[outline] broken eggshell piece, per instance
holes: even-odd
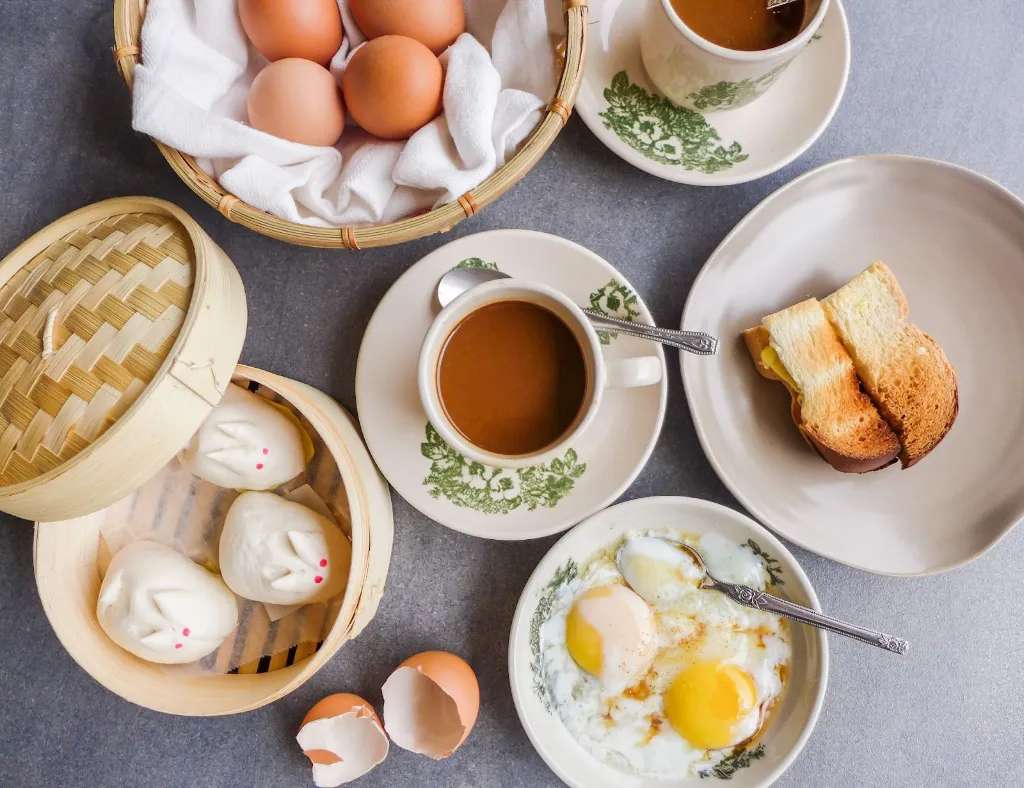
[[[462,658],[446,652],[430,651],[407,658],[388,678],[383,687],[385,729],[395,744],[405,749],[439,760],[450,756],[467,738],[477,718],[479,707],[479,685],[474,671]]]
[[[332,788],[355,780],[369,772],[384,760],[389,750],[389,741],[373,708],[367,701],[354,694],[341,693],[328,696],[312,707],[304,719],[296,738],[304,754],[311,760],[314,782],[320,788]]]
[[[245,490],[268,490],[284,484],[302,473],[313,453],[311,440],[290,411],[235,384],[230,384],[223,397],[179,455],[179,460],[192,474],[210,483],[230,489]]]

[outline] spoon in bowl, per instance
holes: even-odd
[[[714,355],[717,351],[718,339],[704,332],[673,330],[613,318],[591,309],[581,308],[596,328],[616,332],[657,342],[699,355]],[[507,274],[492,269],[456,268],[445,274],[439,282],[436,291],[437,300],[443,308],[465,292],[489,281],[510,278]]]
[[[685,543],[662,537],[651,537],[657,538],[686,553],[693,561],[699,575],[697,587],[721,592],[737,603],[752,608],[773,613],[872,645],[897,654],[905,655],[910,647],[907,640],[844,622],[811,609],[741,584],[734,584],[719,580],[709,573],[699,552]],[[621,546],[615,559],[619,569],[628,582],[627,569],[622,559]]]

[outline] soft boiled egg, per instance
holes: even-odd
[[[698,662],[690,666],[676,677],[664,695],[665,716],[675,731],[694,746],[706,750],[720,749],[737,745],[754,734],[760,726],[760,711],[757,688],[752,676],[742,666],[721,662]]]
[[[693,590],[700,582],[702,574],[689,554],[677,544],[658,537],[644,536],[627,540],[618,551],[617,559],[618,567],[629,586],[648,602],[655,605],[672,603]]]
[[[625,586],[611,584],[590,589],[575,600],[566,620],[565,641],[569,653],[580,668],[598,678],[606,691],[618,692],[633,684],[647,672],[654,658],[657,648],[656,626],[653,611],[641,597]]]
[[[754,740],[770,722],[773,708],[781,701],[788,679],[792,654],[788,625],[775,614],[740,606],[723,594],[699,587],[700,570],[678,543],[684,542],[699,551],[712,575],[722,580],[764,589],[770,580],[765,557],[757,545],[737,542],[718,533],[690,534],[662,529],[627,533],[622,542],[600,551],[579,568],[577,576],[558,590],[539,633],[544,678],[550,700],[570,735],[604,764],[628,774],[670,780],[709,774],[735,748]]]

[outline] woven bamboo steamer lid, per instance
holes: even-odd
[[[398,244],[449,230],[464,219],[476,214],[511,188],[535,166],[568,121],[582,78],[588,23],[588,0],[563,0],[567,31],[566,43],[557,55],[563,64],[557,89],[541,121],[514,156],[478,186],[451,202],[423,214],[387,224],[323,228],[304,225],[275,217],[226,192],[215,179],[200,168],[194,158],[160,142],[154,142],[174,171],[196,194],[230,220],[266,236],[297,245],[326,248],[362,249]],[[146,9],[146,0],[114,0],[114,59],[127,86],[132,87],[134,69],[141,58],[140,33]]]
[[[33,235],[0,262],[0,510],[31,520],[62,520],[99,510],[117,500],[157,473],[191,436],[222,397],[241,352],[247,317],[245,295],[238,272],[224,253],[189,215],[170,203],[146,197],[126,197],[104,201],[73,212]]]
[[[105,524],[103,511],[69,521],[37,523],[33,561],[41,603],[58,637],[73,659],[97,681],[130,702],[161,712],[189,716],[225,715],[253,710],[287,695],[312,677],[350,639],[356,636],[375,614],[383,590],[391,554],[393,522],[390,498],[387,486],[373,464],[352,419],[333,399],[308,386],[258,369],[238,365],[233,382],[244,386],[252,381],[268,388],[303,416],[330,453],[342,478],[351,519],[352,559],[348,583],[334,624],[316,652],[289,665],[259,673],[219,674],[178,672],[169,673],[166,667],[142,661],[115,645],[101,629],[94,613],[100,582],[97,570],[100,528]]]

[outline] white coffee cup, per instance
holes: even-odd
[[[660,383],[663,373],[663,361],[655,355],[623,359],[605,360],[597,333],[582,310],[561,292],[541,283],[514,279],[504,279],[486,283],[464,293],[442,310],[434,320],[423,341],[418,366],[418,386],[422,405],[431,424],[448,444],[468,459],[493,467],[519,468],[545,463],[563,454],[594,420],[599,410],[605,389],[645,386]],[[447,417],[441,398],[439,382],[439,365],[447,339],[463,319],[484,306],[502,301],[521,301],[545,307],[560,318],[576,339],[584,359],[586,383],[582,404],[573,422],[556,442],[529,455],[506,455],[490,452],[469,442]]]
[[[741,107],[764,94],[818,31],[829,7],[830,0],[807,0],[803,28],[795,37],[780,46],[760,51],[747,51],[728,49],[701,37],[682,20],[669,0],[646,0],[645,15],[641,31],[641,54],[647,74],[658,90],[675,104],[704,113]]]

